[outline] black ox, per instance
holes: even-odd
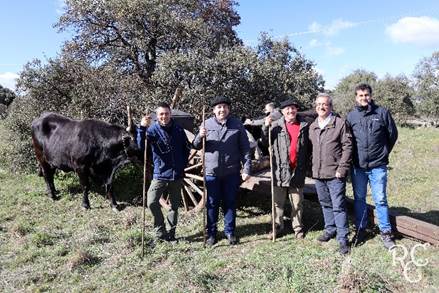
[[[117,209],[117,204],[112,189],[112,182],[116,170],[130,161],[137,162],[141,159],[141,153],[132,139],[124,128],[100,121],[87,119],[80,121],[71,119],[55,113],[44,113],[32,122],[32,137],[35,153],[47,186],[47,190],[52,199],[57,199],[56,190],[54,184],[55,169],[59,169],[66,172],[75,171],[78,175],[83,191],[82,207],[89,209],[90,205],[88,196],[90,185],[89,178],[105,186],[107,197],[111,199],[111,205],[113,209]]]

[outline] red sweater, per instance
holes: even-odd
[[[286,122],[286,126],[290,139],[290,151],[289,155],[290,161],[290,165],[292,169],[295,169],[297,164],[297,143],[300,130],[300,123],[297,121],[293,122],[295,123],[290,123]]]

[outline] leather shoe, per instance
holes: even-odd
[[[345,242],[340,242],[339,245],[339,253],[342,255],[346,255],[350,253],[350,249],[349,244],[346,240]]]
[[[212,246],[217,243],[216,237],[214,236],[209,236],[207,240],[206,241],[206,245],[208,246]]]
[[[235,235],[231,234],[227,234],[226,236],[229,242],[229,245],[235,245],[239,243],[239,241]]]
[[[327,233],[325,230],[322,235],[321,235],[316,239],[320,242],[328,242],[330,239],[335,238],[335,234],[332,235]]]

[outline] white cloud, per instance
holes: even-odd
[[[12,90],[15,90],[16,79],[19,77],[16,73],[8,72],[4,72],[6,73],[0,73],[0,84],[4,87],[6,87]]]
[[[419,45],[435,45],[439,46],[439,19],[429,17],[425,16],[420,17],[405,17],[398,20],[397,22],[390,25],[386,28],[386,32],[394,42],[399,43],[409,43]]]
[[[309,43],[309,47],[312,48],[324,48],[326,54],[330,55],[331,56],[337,56],[342,54],[345,52],[344,48],[333,46],[331,42],[329,41],[327,41],[323,43],[316,39],[312,39]]]
[[[331,23],[327,25],[323,25],[316,22],[313,22],[308,28],[310,32],[315,33],[322,33],[327,36],[331,36],[335,35],[342,30],[350,28],[358,25],[359,24],[353,22],[347,21],[340,19],[336,19],[331,22]]]
[[[322,45],[317,39],[313,39],[309,42],[309,46],[312,48],[320,47]]]

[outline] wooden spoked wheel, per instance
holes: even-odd
[[[181,193],[182,203],[186,212],[189,211],[197,212],[204,207],[203,192],[203,179],[201,150],[197,150],[191,149],[188,166],[185,169],[185,175],[183,179],[183,187]],[[163,208],[168,209],[170,208],[170,204],[168,199],[168,195],[164,195],[160,200],[160,203]],[[186,130],[185,131],[189,141],[193,141],[194,134]]]

